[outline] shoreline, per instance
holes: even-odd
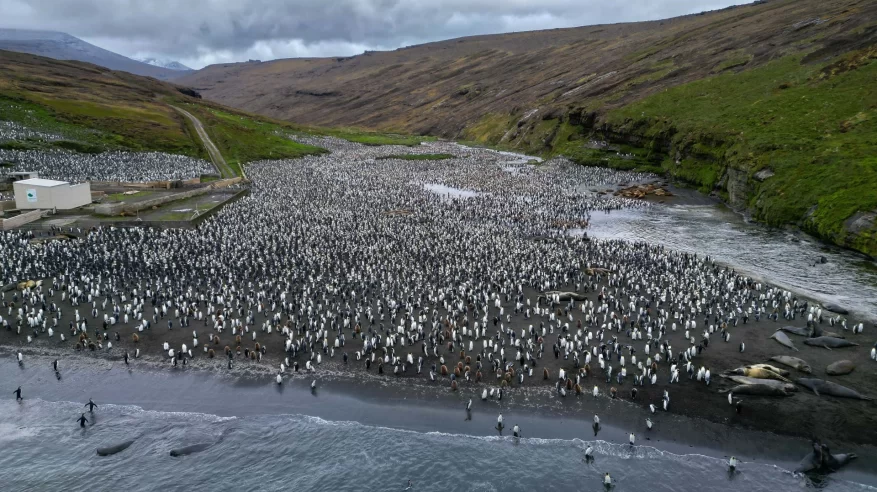
[[[726,462],[731,455],[737,456],[743,469],[748,463],[775,466],[791,473],[806,453],[809,441],[800,437],[713,421],[683,414],[659,412],[656,416],[632,402],[588,395],[563,399],[547,394],[510,395],[499,402],[492,398],[482,402],[475,389],[451,393],[427,385],[398,380],[373,381],[378,377],[365,379],[347,371],[323,371],[317,375],[299,374],[278,386],[267,373],[260,375],[255,368],[222,373],[203,366],[170,370],[153,358],[138,359],[134,368],[126,368],[121,361],[105,357],[66,356],[60,382],[51,373],[52,354],[29,351],[24,369],[18,368],[7,346],[0,346],[0,376],[22,372],[39,385],[28,389],[25,398],[37,398],[48,401],[76,401],[94,398],[96,402],[117,405],[133,405],[149,410],[168,412],[180,411],[241,418],[268,415],[302,415],[337,422],[344,422],[424,433],[439,432],[453,435],[483,437],[496,436],[496,416],[502,412],[507,424],[506,437],[516,422],[528,438],[578,440],[584,443],[602,442],[625,446],[629,431],[636,433],[638,445],[682,456],[703,456]],[[877,446],[842,442],[826,438],[835,452],[855,452],[860,458],[830,477],[877,487],[877,473],[867,464],[877,460]],[[601,428],[596,438],[591,428],[593,413],[601,416]],[[465,421],[465,405],[470,397],[473,401],[472,421]],[[646,416],[655,420],[654,430],[646,431],[644,423]],[[310,392],[310,380],[318,381],[317,392]]]

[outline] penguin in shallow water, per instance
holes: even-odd
[[[52,364],[53,369],[55,373],[59,372],[59,363],[58,359],[55,359]]]
[[[632,446],[636,445],[635,444],[635,437],[634,433],[630,433],[629,436],[629,444]]]
[[[650,418],[647,418],[646,421],[646,425],[648,430],[652,430],[653,426],[653,423]]]
[[[731,473],[735,472],[737,465],[737,460],[735,456],[732,456],[729,460],[729,470]]]
[[[589,444],[585,450],[585,463],[589,463],[594,460],[593,455],[593,447]]]
[[[520,438],[521,437],[520,428],[517,424],[513,427],[513,437],[518,438]]]
[[[499,434],[501,434],[504,427],[503,422],[503,417],[501,413],[500,413],[497,419],[497,424],[495,428],[501,433]]]
[[[13,392],[16,396],[16,401],[22,401],[23,399],[21,395],[22,391],[20,386]]]
[[[603,481],[604,487],[608,489],[612,486],[612,480],[610,474],[607,472],[604,477]]]

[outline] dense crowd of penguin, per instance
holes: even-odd
[[[87,181],[108,181],[131,182],[177,180],[188,179],[215,172],[215,168],[207,161],[186,156],[156,152],[136,152],[118,151],[89,154],[57,150],[52,151],[0,149],[0,163],[12,164],[12,168],[4,167],[1,172],[37,172],[40,178],[51,179],[76,183]]]
[[[551,385],[559,396],[578,394],[635,397],[640,387],[657,384],[709,384],[716,375],[698,359],[714,343],[735,343],[734,327],[751,321],[830,316],[787,291],[752,279],[707,258],[641,242],[599,241],[569,231],[582,226],[593,216],[622,208],[650,206],[645,202],[580,190],[648,180],[648,175],[577,166],[558,159],[538,166],[508,163],[508,157],[490,151],[466,149],[448,143],[433,143],[420,148],[368,147],[338,139],[302,139],[332,152],[290,161],[267,161],[250,164],[251,194],[208,218],[195,230],[108,227],[67,231],[74,239],[36,243],[28,231],[0,232],[0,285],[34,279],[22,289],[3,293],[0,330],[16,332],[19,344],[42,343],[87,351],[114,350],[129,365],[151,341],[166,340],[155,351],[176,367],[198,362],[202,358],[228,359],[222,365],[273,364],[278,385],[297,372],[316,373],[328,362],[391,377],[418,377],[453,390],[478,383],[482,399],[498,398],[520,386]],[[457,158],[439,161],[411,161],[378,157],[410,152],[452,152]],[[107,175],[105,179],[145,179],[146,159]],[[648,405],[652,413],[668,410],[672,398],[668,391]],[[97,171],[90,165],[107,155],[69,172],[80,178]],[[196,168],[199,161],[182,159]]]
[[[40,131],[22,125],[12,121],[0,121],[0,143],[9,142],[17,142],[29,140],[52,141],[60,140],[64,138],[58,135]]]

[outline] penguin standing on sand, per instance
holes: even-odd
[[[127,351],[125,351],[124,356],[124,362],[126,366],[129,365],[129,355]]]

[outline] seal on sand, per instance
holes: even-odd
[[[800,371],[808,374],[812,372],[810,365],[805,361],[799,358],[794,357],[790,356],[780,355],[771,357],[770,360],[793,368]]]
[[[864,400],[869,401],[874,399],[860,394],[854,390],[832,382],[823,380],[816,378],[798,378],[797,383],[810,389],[818,396],[825,394],[838,397]]]
[[[798,350],[794,345],[786,334],[781,331],[777,331],[769,338],[775,339],[779,343],[793,350],[798,351]]]
[[[846,375],[851,373],[855,368],[855,364],[848,360],[842,360],[834,362],[828,365],[826,369],[826,374],[834,376]]]
[[[847,340],[828,336],[822,336],[820,337],[805,339],[804,343],[811,346],[822,347],[829,349],[857,346],[860,345]]]

